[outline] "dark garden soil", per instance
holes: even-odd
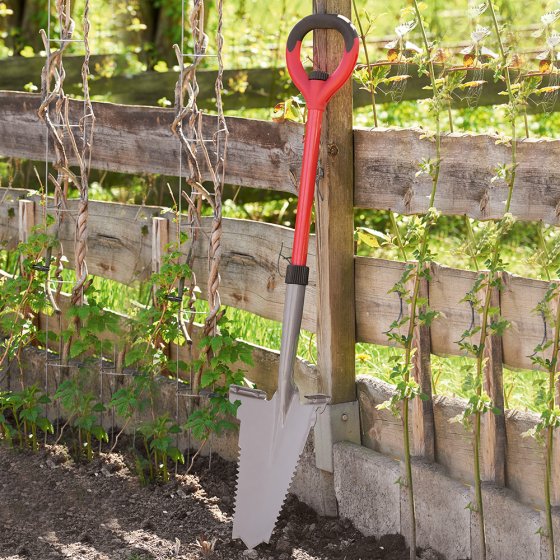
[[[142,486],[135,475],[133,461],[124,454],[104,454],[89,464],[76,465],[64,447],[52,445],[36,453],[18,451],[0,447],[0,560],[47,560],[54,559],[91,560],[161,560],[206,558],[220,560],[256,559],[265,560],[409,560],[402,536],[388,536],[379,540],[363,537],[348,521],[323,518],[293,497],[289,498],[269,545],[262,545],[248,552],[240,541],[231,541],[231,532],[236,466],[214,456],[209,470],[208,459],[199,459],[190,475],[179,473],[176,479],[165,485]],[[208,550],[214,542],[214,551]]]

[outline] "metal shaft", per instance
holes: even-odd
[[[286,416],[292,397],[296,390],[296,387],[293,381],[293,373],[297,352],[300,331],[302,320],[306,285],[287,284],[284,310],[278,378],[278,391],[280,399],[279,402],[282,420],[282,424],[284,424]]]

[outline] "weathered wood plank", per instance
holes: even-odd
[[[287,263],[284,257],[290,254],[293,240],[293,231],[286,227],[237,219],[224,219],[223,224],[221,276],[222,280],[221,297],[224,304],[240,308],[277,321],[282,319],[285,289],[284,276]],[[93,201],[89,202],[89,244],[87,262],[90,273],[126,284],[149,278],[152,268],[152,218],[173,220],[176,215],[170,212],[162,213],[162,208]],[[28,191],[15,189],[0,189],[0,199],[6,203],[0,205],[0,216],[6,215],[7,209],[15,208],[14,218],[0,222],[0,242],[7,243],[13,248],[17,243],[18,235],[17,200],[28,195]],[[313,235],[310,240],[308,259],[310,270],[310,283],[307,290],[302,327],[315,333],[316,327],[316,247]],[[201,231],[195,249],[194,269],[204,299],[208,272],[207,255],[211,218],[203,218]],[[74,264],[74,219],[78,201],[70,200],[59,235],[71,268]],[[35,222],[42,223],[41,206],[35,203]],[[183,228],[185,232],[190,231],[185,217]],[[39,201],[38,194],[28,200]]]
[[[531,438],[520,435],[535,425],[538,420],[536,414],[508,411],[505,417],[507,436],[506,463],[507,468],[506,485],[516,493],[520,500],[531,505],[542,506],[543,500],[542,482],[544,474],[544,461],[541,447]],[[391,389],[389,385],[379,380],[359,375],[357,382],[362,430],[362,444],[376,451],[401,459],[403,452],[402,423],[387,410],[377,410],[376,406],[391,397]],[[464,429],[462,423],[453,423],[449,421],[464,411],[465,400],[437,396],[434,400],[435,431],[436,437],[436,461],[445,467],[450,476],[466,483],[473,483],[473,463],[472,434]]]
[[[402,214],[424,213],[427,209],[431,187],[431,178],[424,174],[416,176],[421,159],[430,157],[433,149],[429,139],[420,139],[424,131],[409,129],[374,130],[355,129],[355,207],[389,209]],[[449,134],[442,138],[442,159],[439,185],[435,205],[443,214],[456,215],[465,214],[477,219],[498,219],[503,215],[504,203],[507,197],[507,185],[501,180],[491,182],[499,165],[511,161],[510,148],[502,143],[497,144],[497,137],[486,135]],[[518,142],[518,166],[511,210],[512,214],[523,220],[542,220],[548,223],[558,224],[560,211],[560,171],[556,163],[560,155],[560,141],[531,139]]]
[[[179,143],[170,130],[173,117],[173,110],[152,107],[122,106],[105,103],[93,103],[96,120],[92,156],[92,168],[138,174],[151,173],[177,176],[179,172]],[[264,188],[296,193],[303,146],[302,126],[295,123],[278,123],[228,117],[229,138],[228,143],[228,162],[226,168],[226,182],[237,185]],[[0,92],[0,156],[40,160],[45,158],[45,125],[39,121],[36,113],[39,103],[39,95],[8,92]],[[203,133],[205,138],[211,138],[216,131],[216,118],[206,115],[203,119]],[[70,103],[70,122],[78,122],[84,107],[78,100]],[[200,163],[204,178],[209,179],[201,154]]]
[[[506,436],[504,410],[502,337],[489,334],[486,339],[483,357],[487,360],[484,366],[483,377],[483,388],[492,401],[493,405],[502,412],[498,415],[491,413],[484,414],[482,418],[481,434],[482,480],[490,481],[503,486],[505,482],[505,458]],[[490,306],[500,308],[500,294],[498,288],[491,288],[490,301]],[[492,321],[494,317],[490,316],[488,322]]]
[[[16,247],[19,241],[18,234],[18,222],[19,196],[25,196],[28,192],[19,190],[15,196],[14,191],[9,189],[2,189],[0,192],[0,248],[12,250]]]
[[[432,386],[431,355],[431,338],[429,326],[416,324],[413,331],[412,347],[414,351],[412,362],[412,374],[420,389],[421,393],[427,396],[426,400],[416,398],[411,401],[412,441],[412,454],[424,458],[429,461],[433,461],[435,457],[435,443]],[[429,286],[427,278],[420,278],[419,297],[429,299]],[[415,277],[408,281],[408,292],[413,293]],[[418,306],[417,315],[423,311],[426,306]],[[410,304],[408,315],[411,316],[410,309]]]
[[[355,155],[354,160],[355,175],[354,204],[359,207],[393,210],[405,214],[426,211],[430,187],[428,176],[416,176],[420,160],[430,156],[432,149],[429,139],[420,139],[421,131],[408,129],[366,130],[355,129],[354,134]],[[126,106],[98,103],[95,107],[97,121],[92,166],[97,169],[135,173],[178,174],[178,143],[169,130],[173,112],[167,109]],[[442,165],[436,205],[444,214],[465,215],[478,219],[501,218],[507,187],[502,181],[491,182],[497,166],[510,160],[509,147],[497,143],[494,136],[450,134],[442,139]],[[295,123],[274,123],[231,117],[228,121],[230,136],[226,181],[232,184],[296,193],[302,153],[302,126]],[[560,207],[560,172],[556,163],[560,155],[560,140],[529,140],[519,142],[518,151],[519,164],[511,211],[521,220],[541,220],[553,224],[559,223]],[[0,155],[39,160],[44,159],[45,127],[34,114],[39,102],[36,95],[0,91]],[[204,120],[208,138],[215,130],[214,118],[207,116]],[[77,101],[72,106],[77,115],[81,108]]]
[[[361,257],[355,257],[356,307],[357,340],[387,346],[387,338],[385,332],[400,313],[400,305],[398,295],[388,292],[400,278],[405,265],[401,262]],[[505,287],[500,297],[502,316],[512,323],[502,338],[503,352],[503,362],[507,367],[532,369],[533,365],[529,357],[537,344],[541,342],[543,333],[542,319],[533,311],[547,289],[547,282],[506,275],[504,281]],[[476,278],[475,272],[433,265],[429,290],[429,306],[441,314],[431,325],[431,353],[438,355],[462,355],[457,344],[463,332],[470,327],[472,319],[470,305],[460,301],[472,286]]]
[[[500,303],[502,316],[509,320],[511,324],[502,337],[503,351],[503,362],[514,367],[523,367],[527,369],[534,369],[529,356],[533,355],[535,347],[542,342],[545,330],[542,318],[535,310],[538,304],[542,301],[548,286],[548,282],[525,278],[509,274],[503,274],[504,289],[500,295]],[[513,364],[525,364],[516,366]]]

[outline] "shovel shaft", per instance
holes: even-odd
[[[294,242],[291,261],[293,265],[305,266],[307,259],[311,214],[313,203],[319,151],[323,110],[310,109],[306,126],[303,157],[297,208]]]
[[[294,284],[287,284],[282,329],[281,347],[279,364],[278,383],[279,404],[281,413],[282,423],[284,423],[292,398],[297,390],[293,380],[293,373],[296,357],[303,312],[306,285]]]

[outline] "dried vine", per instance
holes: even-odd
[[[218,2],[217,54],[218,66],[218,73],[215,84],[218,130],[213,134],[212,142],[215,152],[211,155],[203,135],[203,126],[202,113],[198,108],[196,102],[199,89],[196,77],[196,70],[202,59],[207,53],[208,37],[204,31],[204,0],[195,0],[190,17],[190,23],[194,41],[194,51],[192,63],[185,68],[183,54],[178,45],[174,46],[180,67],[181,77],[175,87],[175,118],[172,125],[172,131],[179,139],[186,156],[189,174],[187,182],[192,188],[192,196],[182,193],[189,205],[189,222],[191,226],[191,241],[187,259],[193,260],[193,246],[200,230],[202,199],[210,206],[213,215],[209,241],[208,260],[209,273],[207,285],[209,309],[204,326],[204,336],[215,336],[218,332],[218,323],[223,315],[219,293],[220,279],[219,269],[221,258],[222,216],[222,198],[225,179],[225,165],[227,150],[228,129],[223,110],[222,94],[223,88],[223,1]],[[203,178],[197,159],[197,152],[201,152],[213,187],[213,194],[203,186]],[[188,305],[194,305],[193,291],[197,281],[193,273],[189,290],[190,295]],[[194,381],[195,387],[199,387],[203,368],[200,368]],[[210,358],[212,350],[208,345],[203,352]],[[192,330],[192,319],[189,326]]]
[[[73,287],[71,301],[73,305],[82,305],[84,301],[84,291],[87,287],[88,271],[86,261],[88,228],[88,194],[91,153],[95,118],[90,98],[88,85],[90,52],[89,41],[90,22],[89,17],[89,0],[86,0],[83,21],[83,41],[85,53],[81,71],[83,94],[84,114],[77,125],[71,124],[69,114],[69,99],[64,90],[64,80],[66,75],[63,63],[63,53],[73,39],[76,25],[71,16],[71,0],[57,0],[55,5],[60,30],[59,47],[54,53],[50,53],[50,34],[41,29],[40,33],[46,50],[49,54],[41,76],[41,102],[38,112],[39,118],[46,123],[55,154],[54,168],[57,172],[56,178],[51,172],[48,177],[54,186],[54,210],[56,222],[56,239],[66,211],[69,186],[73,183],[78,189],[80,197],[76,222],[75,254],[76,262],[76,281]],[[61,279],[63,248],[59,242],[56,261],[57,278]],[[76,162],[80,173],[76,175],[70,168],[68,149]],[[62,351],[63,360],[67,359],[70,340],[67,340]],[[47,252],[45,266],[50,269],[50,257]],[[54,301],[47,281],[46,285],[49,292],[51,301]],[[79,131],[81,138],[77,138],[75,130]]]

